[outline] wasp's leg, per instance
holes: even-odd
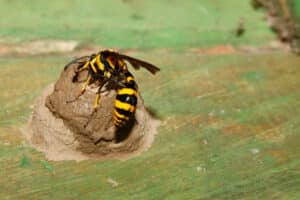
[[[97,93],[96,94],[95,100],[94,102],[93,111],[90,116],[88,120],[84,126],[85,128],[88,125],[90,121],[93,118],[94,112],[95,114],[99,106],[99,103],[101,95],[100,95],[101,93],[106,91],[107,90],[101,91],[101,90],[104,85],[105,85],[108,80],[105,80],[98,89]]]
[[[72,82],[76,82],[78,78],[79,72],[80,72],[88,68],[89,66],[89,62],[88,61],[84,63],[86,64],[84,64],[80,67],[78,67],[80,68],[75,70],[75,74],[72,79]]]
[[[80,67],[76,72],[80,72],[88,68],[91,60],[97,55],[95,54],[90,55],[92,56],[84,56],[81,58],[87,57],[90,59],[84,62],[86,63]]]
[[[94,109],[97,109],[99,105],[100,96],[100,92],[99,94],[97,91],[96,96],[94,103]]]
[[[96,97],[94,103],[94,110],[98,108],[99,104],[100,96],[101,93],[106,91],[107,90],[101,91],[101,90],[103,87],[108,81],[109,80],[105,80],[98,89],[97,94],[96,92]]]
[[[81,64],[87,61],[78,61],[84,58],[90,58],[90,56],[81,56],[83,57],[76,58],[69,62],[69,63],[65,65],[64,70],[65,70],[70,66],[75,63]]]
[[[86,62],[84,65],[79,68],[76,72],[80,72],[88,68],[89,64],[89,62]]]
[[[91,80],[91,76],[89,75],[86,81],[82,87],[80,92],[75,99],[67,101],[67,103],[75,102],[79,97],[83,95],[85,91]]]

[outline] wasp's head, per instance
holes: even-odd
[[[115,67],[116,65],[117,67],[118,62],[117,58],[116,58],[113,56],[107,56],[106,59],[109,63]]]
[[[105,58],[110,65],[115,71],[116,72],[127,72],[128,70],[127,65],[124,61],[124,60],[120,58],[119,54],[115,51],[111,49],[105,49],[107,50],[100,51],[101,55]]]

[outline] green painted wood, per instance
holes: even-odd
[[[300,18],[300,1],[298,0],[291,0],[290,8],[292,12],[293,12],[296,17],[296,19],[298,22],[299,24]]]
[[[253,10],[250,5],[250,0],[229,0],[221,5],[221,1],[201,0],[178,1],[176,0],[155,0],[149,1],[127,0],[89,0],[84,2],[79,0],[67,1],[56,0],[49,2],[34,0],[14,1],[0,0],[0,15],[3,20],[0,21],[0,38],[4,38],[0,42],[7,43],[16,43],[22,41],[27,41],[41,39],[52,39],[75,40],[80,42],[84,45],[89,44],[97,44],[103,46],[129,48],[146,48],[165,47],[181,49],[188,47],[215,45],[220,43],[245,44],[250,44],[262,45],[274,37],[262,19],[263,14]],[[245,23],[246,33],[244,37],[238,38],[234,34],[242,17]]]
[[[12,55],[0,56],[0,185],[0,199],[177,199],[300,199],[300,156],[299,141],[300,125],[299,92],[300,78],[299,69],[300,58],[290,53],[257,51],[252,53],[234,52],[228,55],[209,55],[190,52],[189,47],[209,46],[229,43],[235,45],[251,44],[255,46],[266,44],[275,38],[262,19],[263,14],[252,10],[248,1],[231,0],[221,6],[220,1],[157,1],[142,3],[138,1],[114,1],[114,5],[108,1],[91,1],[85,5],[80,1],[55,1],[50,4],[40,1],[2,1],[0,3],[0,14],[4,20],[0,20],[0,33],[1,43],[16,43],[39,39],[57,39],[78,40],[85,44],[96,44],[106,46],[129,48],[167,47],[171,50],[158,49],[145,51],[137,51],[131,55],[148,60],[160,66],[163,70],[155,77],[144,71],[134,73],[146,104],[156,112],[163,122],[151,148],[140,156],[123,162],[114,160],[77,162],[71,161],[55,162],[46,160],[44,155],[38,152],[26,144],[19,130],[27,121],[32,110],[31,106],[35,99],[48,84],[57,80],[63,67],[72,57],[67,55],[53,55],[19,56]],[[245,20],[246,33],[240,38],[234,37],[234,31],[242,16]],[[112,180],[117,182],[118,186],[111,184]],[[61,20],[57,21],[57,16],[61,16]]]
[[[205,56],[188,53],[169,53],[165,54],[148,52],[136,54],[161,66],[163,70],[156,77],[150,77],[147,72],[142,71],[135,73],[146,104],[151,106],[164,121],[150,150],[138,157],[127,161],[86,161],[77,163],[72,161],[58,162],[46,161],[43,154],[36,151],[23,142],[16,123],[20,126],[27,121],[30,111],[29,107],[35,97],[39,95],[41,89],[58,76],[63,62],[60,56],[48,56],[28,58],[0,58],[0,72],[8,77],[17,77],[6,81],[11,83],[7,86],[1,85],[1,94],[2,109],[7,115],[1,115],[0,144],[0,185],[0,196],[15,199],[23,198],[32,199],[181,199],[295,199],[299,198],[300,175],[299,144],[300,123],[299,94],[300,77],[298,66],[300,58],[288,53],[246,54],[237,54],[222,56]],[[118,187],[113,187],[108,179],[113,179],[119,183]],[[19,73],[21,64],[25,73]],[[35,80],[35,84],[29,84],[30,80]]]

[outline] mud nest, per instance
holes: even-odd
[[[75,75],[76,64],[73,64],[63,71],[58,81],[54,84],[49,85],[35,103],[34,110],[28,125],[23,132],[30,143],[39,150],[45,152],[46,156],[49,160],[74,160],[97,159],[115,158],[120,159],[126,159],[139,154],[150,146],[153,141],[157,126],[159,125],[159,121],[154,119],[148,112],[144,105],[141,97],[139,96],[134,118],[124,127],[120,129],[115,128],[113,122],[113,106],[116,95],[116,91],[113,87],[108,89],[103,93],[101,93],[100,101],[98,109],[94,113],[93,105],[97,89],[96,85],[90,85],[82,96],[77,100],[71,103],[66,102],[75,98],[81,90],[82,85],[87,77],[87,71],[80,72],[76,81],[72,81]]]

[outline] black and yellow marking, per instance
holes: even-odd
[[[97,63],[98,68],[100,71],[104,71],[105,69],[104,65],[103,64],[100,60],[100,55],[98,54],[95,59],[96,61],[96,65]]]
[[[134,110],[133,112],[123,110],[119,108],[117,108],[115,107],[114,115],[113,117],[115,126],[117,127],[121,127],[122,125],[126,124],[126,122],[130,120],[134,113],[135,109]]]
[[[126,72],[125,75],[126,77],[125,82],[126,80],[125,87],[124,87],[118,90],[117,89],[117,94],[114,105],[115,108],[114,113],[114,123],[116,127],[120,127],[127,123],[134,114],[136,109],[137,101],[137,95],[136,84],[133,77],[130,72]]]
[[[96,59],[95,58],[91,61],[89,62],[91,63],[89,63],[94,73],[97,73],[97,70],[95,64],[96,63]],[[98,66],[97,68],[99,69]]]
[[[84,70],[84,69],[88,69],[92,76],[95,77],[105,77],[110,78],[112,74],[111,73],[115,68],[115,67],[112,62],[108,59],[104,58],[101,53],[98,54],[90,58],[90,60],[86,61],[86,62],[83,66],[79,68],[78,72]]]

